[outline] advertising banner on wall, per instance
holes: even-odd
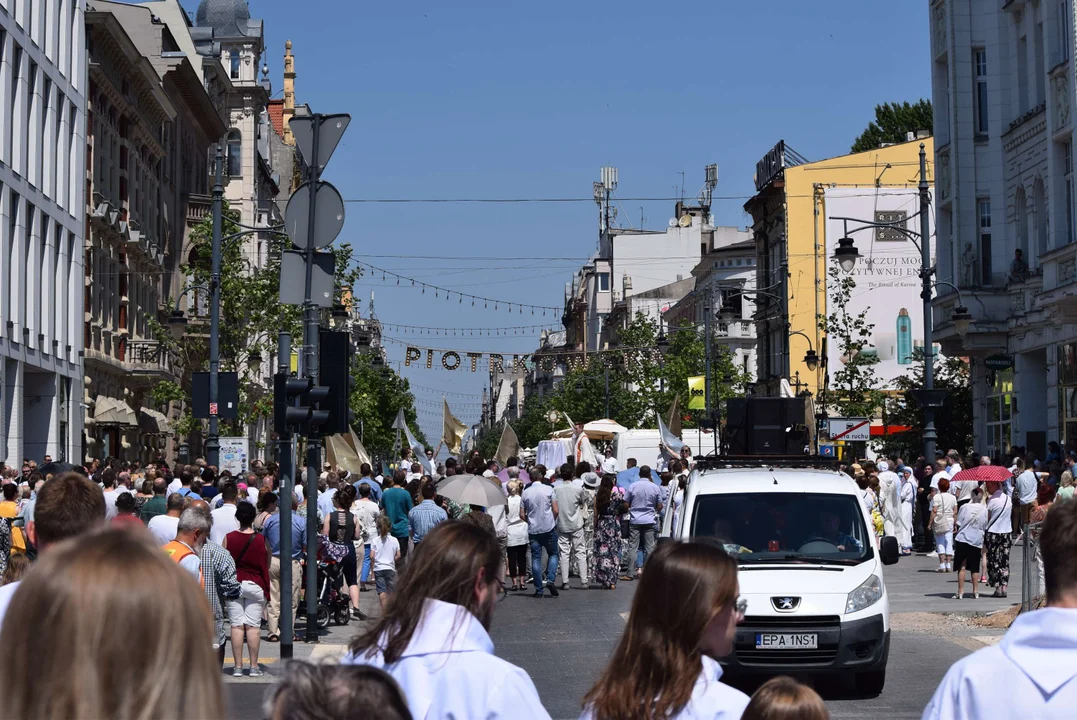
[[[898,227],[920,234],[919,197],[917,188],[862,188],[830,188],[825,191],[827,268],[837,263],[831,258],[840,238],[848,232],[860,254],[852,274],[856,284],[848,310],[850,316],[856,316],[863,310],[867,310],[867,321],[873,325],[871,346],[864,351],[874,353],[878,360],[875,370],[885,387],[891,387],[895,378],[911,373],[915,366],[914,352],[923,346],[923,310],[920,279],[921,255],[916,243]],[[837,343],[832,342],[828,344],[827,362],[831,376],[846,362]],[[865,228],[865,222],[845,222],[832,217],[850,217],[877,223],[896,223],[896,228]],[[934,263],[934,213],[930,212],[930,255]]]
[[[244,475],[249,469],[248,464],[247,449],[249,441],[246,437],[219,437],[220,447],[220,471],[228,470],[235,476]]]

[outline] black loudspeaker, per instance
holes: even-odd
[[[729,455],[801,455],[809,439],[805,422],[805,398],[784,398],[752,397],[727,400],[726,451]]]

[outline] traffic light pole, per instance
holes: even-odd
[[[278,433],[279,476],[278,493],[279,497],[281,561],[280,565],[281,611],[280,631],[281,635],[281,659],[293,658],[294,620],[295,615],[294,606],[295,599],[292,594],[292,568],[291,557],[293,552],[292,523],[292,504],[294,481],[294,450],[292,433],[286,430]],[[278,371],[287,374],[290,368],[291,338],[290,333],[280,332],[278,339]]]
[[[214,184],[212,190],[212,220],[210,297],[209,380],[209,428],[205,445],[207,464],[219,470],[219,431],[218,408],[219,348],[221,270],[223,207],[222,163],[223,157],[221,145],[217,143],[214,164]]]
[[[313,240],[316,236],[316,219],[317,189],[321,171],[318,161],[319,155],[319,127],[322,116],[315,114],[313,118],[313,135],[308,176],[312,189],[308,210],[307,237],[310,241],[305,249],[304,334],[305,363],[304,376],[312,380],[312,385],[318,385],[318,311],[312,296],[312,285],[315,248]],[[318,495],[317,486],[320,463],[320,437],[313,428],[307,438],[307,464],[305,494],[307,505],[306,629],[305,639],[307,643],[318,642],[317,609],[317,558],[318,544],[317,501]]]

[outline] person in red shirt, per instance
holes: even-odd
[[[260,624],[270,590],[269,566],[270,562],[270,550],[266,538],[253,530],[253,523],[257,514],[256,508],[248,502],[238,502],[235,516],[241,528],[225,535],[223,545],[235,561],[241,596],[228,602],[228,609],[231,625],[231,640],[235,665],[233,669],[233,677],[242,677],[242,651],[245,636],[250,657],[250,677],[257,677],[263,675],[258,662],[260,639]]]
[[[119,495],[116,499],[115,506],[118,514],[109,522],[114,527],[137,527],[142,530],[145,526],[137,514],[138,505],[135,499],[128,491]]]

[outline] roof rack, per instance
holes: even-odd
[[[811,468],[837,470],[842,461],[835,458],[815,455],[770,455],[704,456],[695,457],[696,470],[706,470],[724,468],[759,468],[772,467],[795,468]]]

